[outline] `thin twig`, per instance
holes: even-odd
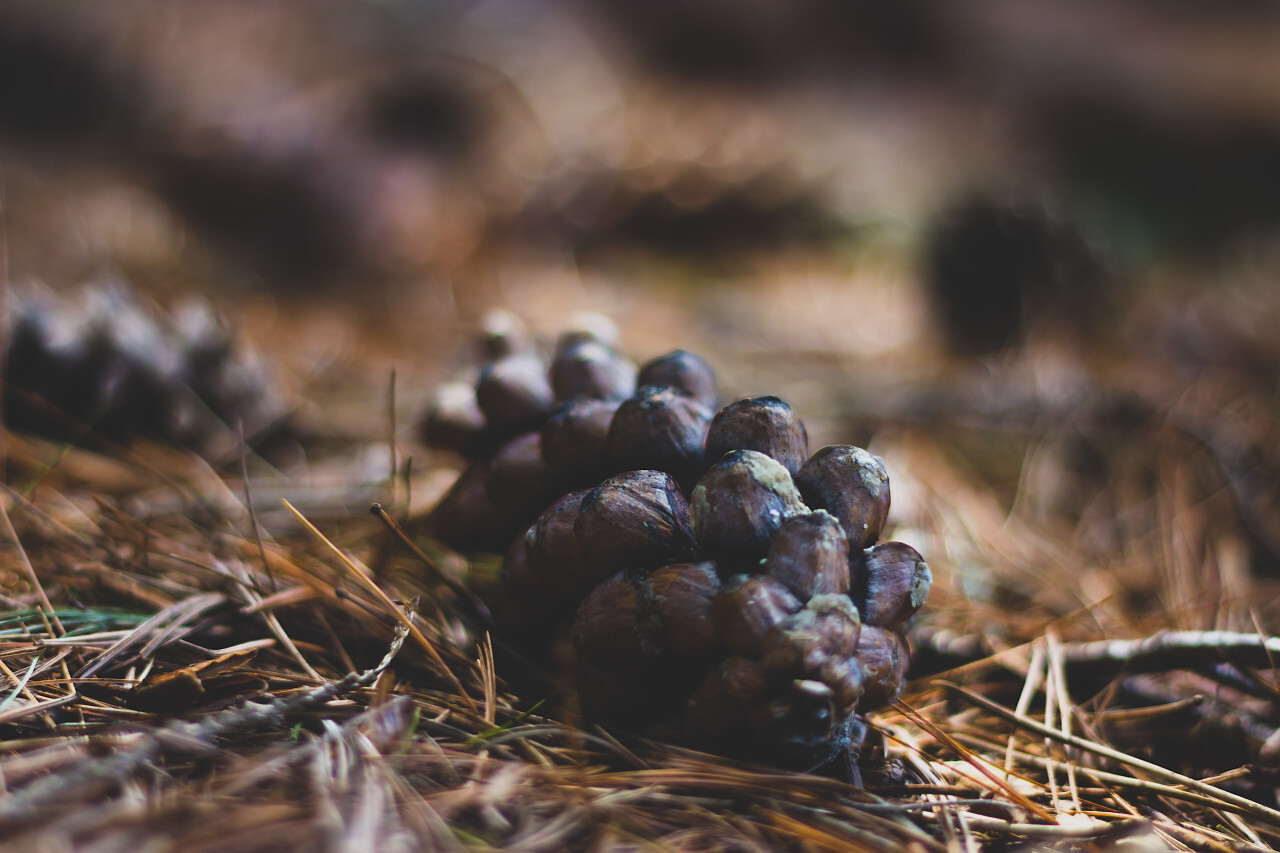
[[[25,572],[45,612],[49,617],[56,629],[58,635],[66,634],[65,630],[58,618],[54,608],[44,589],[34,568],[13,526],[4,502],[0,501],[0,519],[3,523],[6,535],[13,545]]]
[[[1220,631],[1165,631],[1144,638],[1068,644],[1062,646],[1064,662],[1075,665],[1109,663],[1123,665],[1129,672],[1146,672],[1193,668],[1229,660],[1243,666],[1271,668],[1273,655],[1280,654],[1280,637],[1268,637],[1261,634]]]
[[[1069,670],[1082,670],[1101,676],[1124,670],[1130,673],[1159,672],[1174,669],[1198,669],[1229,661],[1240,666],[1271,669],[1273,656],[1280,655],[1280,637],[1251,633],[1220,631],[1162,631],[1147,637],[1061,644],[1063,659]],[[913,635],[919,645],[956,662],[947,672],[956,675],[997,666],[1022,670],[1025,665],[1013,667],[1015,661],[1025,661],[1032,644],[1028,643],[994,652],[989,651],[980,636],[959,634],[945,629],[932,630],[924,629]]]
[[[278,587],[266,553],[252,498],[252,491],[248,474],[247,463],[247,447],[244,433],[243,418],[237,421],[237,431],[240,448],[240,463],[241,473],[244,490],[245,506],[247,510],[253,535],[264,570],[271,585],[271,589],[273,593],[278,591]]]
[[[1161,821],[1155,825],[1159,831],[1194,850],[1214,853],[1275,853],[1274,848],[1236,840],[1224,838],[1216,833],[1212,836],[1205,835],[1209,831],[1201,827],[1186,826],[1167,821]]]
[[[387,404],[389,463],[390,467],[388,481],[388,487],[390,491],[390,501],[394,507],[396,500],[396,484],[398,468],[398,453],[396,419],[396,369],[392,367],[389,375]]]
[[[1036,642],[1033,646],[1032,658],[1017,702],[1016,709],[1018,713],[1025,714],[1035,694],[1040,688],[1045,660],[1044,643]],[[1010,775],[1012,766],[1012,759],[1015,743],[1015,735],[1010,733],[1006,747],[1005,770],[1006,779]]]
[[[1066,671],[1062,654],[1062,646],[1055,631],[1050,630],[1046,635],[1049,657],[1049,670],[1052,674],[1055,688],[1058,707],[1058,715],[1061,722],[1061,730],[1067,737],[1072,735],[1072,717]],[[1079,813],[1082,809],[1079,796],[1075,772],[1075,762],[1068,760],[1066,764],[1067,780],[1075,811]],[[1068,758],[1072,757],[1068,751]]]
[[[1085,824],[1035,824],[1007,821],[969,811],[964,814],[974,829],[985,832],[1004,832],[1029,838],[1064,839],[1078,840],[1128,836],[1149,828],[1149,821],[1129,818],[1122,818],[1113,822],[1096,821]]]

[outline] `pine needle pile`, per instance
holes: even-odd
[[[581,717],[565,671],[535,672],[478,618],[472,591],[494,575],[493,561],[452,552],[417,534],[404,487],[442,472],[397,473],[372,483],[353,472],[343,490],[310,492],[286,475],[216,470],[194,453],[138,442],[111,454],[9,432],[5,446],[0,674],[0,839],[13,850],[369,850],[1270,850],[1280,838],[1275,792],[1280,718],[1270,581],[1256,569],[1275,541],[1259,448],[1278,435],[1268,393],[1241,367],[1183,384],[1183,367],[1118,357],[1098,367],[1075,399],[1045,394],[1052,353],[1031,348],[1026,356],[936,388],[921,379],[871,414],[847,407],[845,428],[870,430],[877,451],[894,461],[897,531],[920,543],[937,575],[933,599],[912,628],[912,678],[897,702],[871,715],[861,788],[823,776],[744,763],[651,740]],[[1251,433],[1232,432],[1216,414],[1224,404],[1249,409]],[[808,354],[793,355],[820,375]]]

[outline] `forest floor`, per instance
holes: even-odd
[[[470,52],[443,65],[484,120],[466,155],[407,156],[350,119],[355,105],[405,69],[398,54],[326,86],[312,30],[286,35],[287,9],[271,13],[277,40],[249,38],[237,15],[189,10],[168,42],[151,29],[106,28],[111,55],[130,54],[155,101],[138,113],[163,128],[146,162],[124,152],[139,142],[115,123],[98,136],[106,155],[9,139],[2,197],[6,287],[37,277],[73,299],[79,281],[111,269],[160,306],[199,292],[271,367],[296,440],[267,454],[232,446],[206,456],[142,438],[104,443],[4,433],[0,536],[0,846],[33,850],[1089,850],[1270,850],[1280,844],[1280,371],[1280,255],[1264,232],[1217,248],[1210,262],[1155,239],[1115,238],[1104,305],[1080,324],[1057,302],[1017,308],[1020,332],[977,357],[948,344],[922,264],[930,216],[982,172],[989,180],[1016,145],[971,103],[898,78],[887,92],[850,86],[846,112],[828,116],[832,91],[751,99],[719,87],[673,85],[581,53],[567,78],[553,59],[581,34],[548,12],[542,52],[507,54],[492,32],[466,30]],[[545,348],[576,311],[604,312],[619,325],[623,351],[639,362],[682,346],[714,364],[726,399],[770,393],[788,400],[807,424],[811,446],[856,443],[883,457],[894,491],[887,538],[911,542],[933,568],[933,592],[911,628],[912,666],[900,700],[871,716],[864,787],[691,751],[582,720],[562,691],[528,692],[456,592],[493,583],[495,556],[456,553],[415,533],[463,462],[421,443],[417,426],[434,386],[472,369],[480,317],[495,307],[522,317]],[[314,77],[290,99],[246,106],[243,94],[313,62]],[[610,134],[582,129],[603,114],[600,67],[629,106]],[[252,217],[257,209],[285,217],[296,200],[316,218],[277,233]],[[155,71],[184,51],[189,64],[169,79]],[[240,207],[238,189],[266,184],[262,197]],[[252,63],[217,53],[229,38]],[[325,270],[298,261],[321,245]],[[528,70],[513,95],[511,64]],[[1270,110],[1244,97],[1231,108]],[[1178,45],[1172,28],[1151,44]]]

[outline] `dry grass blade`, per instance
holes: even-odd
[[[480,656],[476,663],[480,675],[484,698],[483,719],[492,726],[496,724],[497,690],[497,678],[493,653],[493,647],[490,639],[487,634],[484,641],[479,648]]]
[[[255,544],[272,593],[277,592],[278,588],[263,543],[261,530],[254,507],[247,464],[248,450],[245,440],[243,419],[237,423],[237,436],[239,448],[240,471],[244,492],[244,503],[247,510]]]
[[[808,821],[777,812],[769,812],[765,816],[769,823],[781,831],[780,837],[794,844],[799,844],[807,848],[837,852],[844,851],[855,851],[871,853],[899,848],[895,842],[856,832],[850,825],[835,828]]]
[[[160,645],[178,636],[191,620],[226,602],[226,597],[216,592],[190,596],[155,614],[132,631],[122,637],[76,674],[76,678],[89,678],[112,663],[126,650],[140,644],[146,645],[141,656],[146,657]]]
[[[1170,821],[1161,821],[1156,825],[1159,831],[1177,843],[1186,845],[1188,849],[1205,853],[1274,853],[1275,848],[1258,844],[1242,842],[1229,836],[1201,827],[1195,827],[1177,824]]]

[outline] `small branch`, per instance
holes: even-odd
[[[1002,832],[1029,838],[1072,840],[1091,840],[1095,841],[1144,836],[1150,833],[1151,822],[1142,819],[1124,818],[1114,821],[1095,820],[1087,823],[1071,824],[1039,824],[1011,822],[966,810],[964,817],[970,828],[984,832]]]
[[[1129,673],[1158,672],[1179,669],[1204,669],[1228,661],[1242,667],[1271,668],[1273,656],[1280,656],[1280,637],[1265,637],[1259,634],[1221,631],[1163,631],[1147,637],[1061,644],[1063,662],[1072,673],[1099,675],[1113,674],[1123,670]],[[1031,647],[1029,643],[993,653],[982,637],[977,635],[961,635],[947,629],[925,630],[913,633],[913,639],[923,651],[931,652],[951,667],[943,670],[957,676],[959,668],[971,672],[995,666],[1010,667],[1021,673],[1025,668],[1025,663],[1018,667],[1015,662],[1027,660]]]
[[[1068,644],[1062,646],[1065,661],[1071,665],[1115,663],[1132,672],[1154,672],[1172,669],[1187,669],[1213,665],[1229,660],[1241,666],[1267,668],[1272,665],[1271,655],[1280,655],[1280,637],[1265,637],[1258,634],[1220,631],[1164,631],[1145,638]]]

